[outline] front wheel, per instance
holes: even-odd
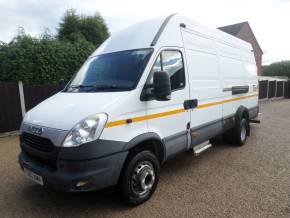
[[[160,166],[159,162],[156,157],[152,152],[148,151],[142,151],[138,153],[128,161],[121,176],[121,178],[119,186],[122,196],[125,201],[131,205],[135,206],[140,204],[144,202],[149,199],[154,192],[156,188],[158,182],[159,176]]]

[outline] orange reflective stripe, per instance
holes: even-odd
[[[204,108],[217,105],[226,103],[235,101],[249,98],[258,96],[258,94],[254,94],[252,95],[244,96],[236,98],[229,99],[217,102],[208,103],[200,105],[197,106],[198,109]]]
[[[170,111],[147,115],[131,118],[132,122],[129,123],[135,122],[139,122],[158,118],[172,115],[185,112],[185,109],[181,108],[182,109],[178,109]],[[258,94],[255,94],[251,95],[245,96],[229,99],[221,101],[208,103],[199,105],[198,104],[197,109],[200,109],[213,106],[231,102],[235,101],[249,98],[258,96]],[[128,124],[127,121],[129,119],[123,119],[125,120],[120,120],[116,121],[108,122],[105,127],[109,128],[111,127]]]
[[[180,113],[185,112],[185,109],[181,108],[183,109],[179,109],[165,112],[159,113],[148,115],[132,118],[132,122],[138,122],[142,121],[147,120],[158,118],[171,115]],[[127,124],[127,119],[123,120],[116,121],[106,123],[106,127],[112,127],[120,125]]]

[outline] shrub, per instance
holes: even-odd
[[[279,62],[273,63],[272,64],[265,66],[263,66],[263,75],[268,76],[286,76],[290,78],[290,61],[283,61]]]
[[[103,19],[99,13],[96,13],[92,16],[78,15],[74,9],[71,9],[66,11],[59,25],[58,32],[58,39],[63,40],[67,40],[73,42],[81,38],[92,43],[96,46],[99,46],[104,40],[108,38],[109,34],[108,29]]]
[[[11,42],[7,43],[0,42],[0,81],[22,81],[26,84],[52,84],[56,83],[61,79],[69,80],[87,58],[109,35],[107,27],[102,17],[97,13],[93,16],[80,16],[76,14],[75,10],[69,9],[64,15],[58,29],[57,38],[47,32],[37,37],[32,37],[26,34],[22,28],[20,28],[18,34]]]
[[[77,72],[77,71],[90,54],[95,50],[95,46],[91,43],[81,38],[73,42],[57,40],[52,36],[48,34],[44,34],[37,38],[26,35],[23,31],[9,43],[0,43],[0,81],[22,81],[26,84],[50,84],[57,83],[62,78],[66,80],[69,80],[73,74]]]

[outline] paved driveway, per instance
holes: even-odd
[[[213,143],[215,147],[198,157],[187,154],[182,154],[166,163],[162,169],[160,183],[153,197],[147,203],[135,208],[130,208],[122,204],[114,193],[114,188],[91,193],[75,194],[62,193],[40,187],[32,182],[21,172],[17,163],[17,156],[19,152],[18,143],[18,137],[8,137],[0,139],[0,217],[130,217],[290,217],[290,100],[278,100],[261,104],[261,110],[263,116],[261,125],[252,124],[252,135],[244,147],[235,147],[217,142]]]

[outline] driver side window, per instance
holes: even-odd
[[[161,52],[155,62],[154,66],[152,67],[151,74],[150,83],[153,83],[153,73],[157,71],[166,71],[169,75],[171,83],[171,89],[172,91],[180,89],[184,87],[185,87],[185,77],[184,66],[181,52],[174,50],[166,50]]]

